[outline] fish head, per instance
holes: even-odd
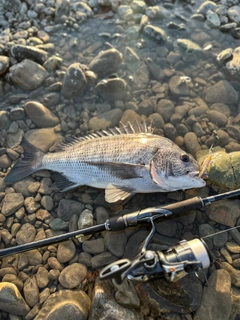
[[[151,160],[150,165],[150,175],[153,181],[161,188],[167,191],[173,191],[183,189],[187,189],[204,187],[206,183],[199,175],[199,166],[196,160],[192,156],[181,149],[177,147],[175,148],[167,149],[158,149],[158,150]]]

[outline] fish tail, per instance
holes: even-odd
[[[14,183],[20,180],[41,169],[42,169],[42,159],[45,154],[44,152],[40,150],[29,142],[24,138],[22,140],[21,146],[23,147],[24,151],[24,158],[17,161],[15,165],[8,174],[5,178],[5,183],[10,184]]]

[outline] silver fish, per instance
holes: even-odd
[[[5,182],[10,184],[20,180],[33,173],[39,170],[46,169],[55,171],[55,177],[57,186],[64,192],[82,185],[105,189],[105,198],[107,202],[111,203],[128,198],[136,193],[168,192],[182,189],[199,188],[205,186],[205,182],[199,175],[199,166],[196,160],[167,138],[154,134],[151,128],[147,128],[146,125],[140,125],[136,128],[129,124],[120,128],[110,129],[90,134],[84,137],[77,138],[73,138],[68,142],[60,144],[57,152],[46,154],[25,140],[24,138],[22,144],[24,151],[24,158],[18,161],[10,172],[5,178]]]

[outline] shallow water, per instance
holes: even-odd
[[[113,1],[114,12],[110,7],[95,7],[88,16],[80,10],[75,10],[72,2],[69,16],[63,17],[58,12],[60,21],[55,21],[54,3],[44,1],[35,8],[30,2],[18,2],[24,12],[24,5],[38,13],[36,18],[32,18],[35,12],[23,13],[22,18],[7,5],[5,0],[0,12],[6,18],[1,20],[0,55],[9,58],[9,65],[0,77],[0,196],[2,211],[0,215],[1,235],[1,248],[9,247],[72,231],[104,222],[107,218],[158,205],[184,200],[198,195],[204,197],[226,189],[226,181],[209,181],[205,188],[161,194],[138,194],[125,204],[110,205],[105,202],[103,191],[91,188],[83,188],[63,193],[59,192],[52,173],[45,171],[37,172],[22,182],[7,187],[3,180],[10,167],[23,152],[19,146],[23,135],[43,151],[54,150],[54,145],[64,138],[74,135],[78,136],[124,123],[145,120],[148,124],[152,122],[155,132],[169,138],[195,157],[199,150],[208,150],[212,144],[225,148],[228,153],[240,151],[239,103],[240,55],[230,52],[230,57],[218,59],[219,53],[228,48],[235,50],[239,45],[240,41],[230,33],[208,26],[204,14],[201,19],[192,18],[203,1],[196,1],[194,5],[181,1],[165,7],[169,9],[164,18],[149,19],[149,25],[161,28],[162,35],[155,36],[143,31],[139,32],[141,18],[147,7],[133,6],[135,13],[127,13]],[[188,285],[197,280],[190,278],[178,286],[162,284],[157,288],[109,288],[98,282],[94,290],[95,272],[107,264],[125,257],[132,259],[138,253],[146,234],[136,228],[116,233],[98,233],[82,244],[74,240],[60,246],[54,245],[34,253],[32,261],[26,254],[3,259],[1,267],[1,281],[16,283],[23,298],[21,315],[19,305],[14,312],[21,319],[46,319],[55,304],[64,314],[64,305],[61,296],[69,288],[69,301],[75,301],[72,292],[79,290],[87,302],[83,318],[102,319],[107,310],[118,314],[118,319],[161,319],[165,316],[171,319],[192,319],[195,312],[201,320],[204,301],[197,303],[202,291],[202,286],[196,283],[198,290],[192,301],[189,297],[195,290]],[[154,245],[171,245],[183,239],[190,240],[238,225],[240,216],[239,199],[233,199],[209,208],[192,211],[158,224]],[[214,277],[223,279],[222,286],[226,285],[227,307],[222,319],[235,319],[239,309],[238,280],[232,280],[234,307],[231,311],[231,277],[239,278],[239,235],[236,231],[205,240],[220,262],[207,272],[207,276],[212,276],[210,283],[214,287]],[[12,67],[26,58],[26,53],[14,54],[12,47],[17,44],[27,45],[41,42],[43,38],[43,47],[53,59],[42,83],[38,84],[40,73],[39,69],[30,74],[31,81],[27,73],[33,67],[29,64],[24,72],[14,73]],[[97,307],[96,293],[102,285],[109,299],[114,289],[124,297],[131,291],[135,297],[137,291],[140,302],[131,297],[130,302],[118,295],[117,302],[112,298],[112,305],[102,309]],[[117,49],[123,57],[118,64],[111,53],[104,61],[97,76],[89,72],[92,61],[100,52],[113,48]],[[78,83],[66,78],[65,74],[72,63],[80,63],[75,71],[81,73]],[[211,308],[220,309],[214,316],[220,319],[221,309],[219,305],[222,299],[217,288]],[[8,319],[11,312],[2,301],[0,296],[1,319]],[[35,29],[22,28],[27,34],[19,34],[18,22],[28,21]],[[160,309],[147,303],[146,292],[157,301]],[[189,290],[185,298],[173,300],[186,286]],[[45,60],[40,63],[36,53],[28,58],[47,68]],[[75,271],[81,275],[79,281],[70,280]],[[100,86],[100,82],[111,84],[110,89]],[[10,27],[7,40],[2,33]],[[227,274],[221,274],[215,271],[221,267]],[[38,102],[53,113],[40,109]],[[46,34],[37,33],[37,29],[45,30]],[[121,5],[130,5],[132,1],[126,1]],[[167,302],[160,299],[165,293]],[[147,290],[155,290],[157,296]],[[239,179],[237,170],[234,178]],[[234,63],[228,64],[233,57]],[[232,243],[234,250],[229,249]],[[68,269],[74,263],[74,268]]]

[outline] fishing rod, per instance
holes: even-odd
[[[216,201],[238,196],[240,195],[240,189],[235,190],[203,198],[198,196],[182,201],[164,206],[158,206],[136,211],[119,217],[113,217],[109,219],[104,223],[83,229],[74,231],[59,235],[36,241],[12,247],[8,248],[0,249],[0,259],[4,258],[11,255],[20,253],[62,242],[68,240],[77,239],[81,237],[104,231],[119,231],[129,227],[135,226],[139,224],[158,222],[161,218],[170,216],[174,214],[179,214],[183,212],[199,209]]]

